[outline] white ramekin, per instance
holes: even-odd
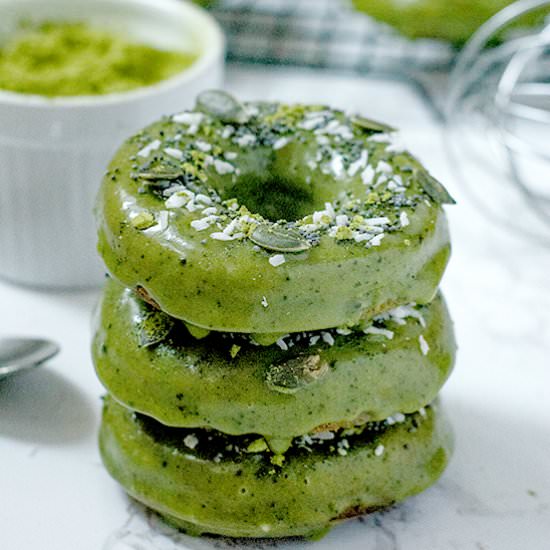
[[[0,91],[0,276],[11,281],[37,287],[85,287],[100,284],[104,270],[96,252],[96,234],[92,211],[97,189],[111,156],[125,138],[161,116],[192,106],[196,94],[202,89],[219,87],[223,78],[224,39],[219,27],[210,15],[190,3],[177,0],[0,0],[0,41],[23,20],[83,20],[102,27],[122,31],[143,42],[172,49],[193,49],[199,52],[199,59],[188,69],[155,85],[117,94],[48,99],[44,97]]]

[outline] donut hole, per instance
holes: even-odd
[[[313,195],[311,189],[305,186],[300,181],[293,181],[272,173],[268,173],[264,176],[248,174],[240,179],[224,193],[226,199],[235,198],[242,205],[246,206],[251,212],[259,214],[266,219],[274,222],[282,220],[289,221],[294,221],[304,217],[323,205],[323,203],[318,204]]]

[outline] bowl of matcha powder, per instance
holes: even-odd
[[[224,58],[224,38],[218,25],[208,13],[193,4],[177,0],[0,0],[0,191],[2,198],[0,209],[0,276],[17,283],[40,287],[88,287],[101,283],[102,271],[95,252],[95,230],[92,218],[93,203],[99,182],[116,147],[129,135],[166,113],[175,113],[192,106],[197,93],[203,89],[219,87],[222,79]]]

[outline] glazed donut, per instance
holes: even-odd
[[[351,326],[402,303],[429,303],[434,296],[450,252],[447,224],[440,204],[453,201],[443,187],[410,155],[397,146],[390,127],[326,107],[269,103],[242,104],[223,92],[205,92],[199,96],[196,108],[159,121],[129,139],[117,153],[103,181],[98,201],[99,249],[110,273],[127,287],[138,288],[168,314],[202,330],[249,333],[269,335]]]
[[[130,290],[112,280],[107,283],[99,312],[93,348],[94,361],[98,376],[110,394],[129,408],[153,417],[165,425],[181,427],[209,427],[231,435],[262,434],[275,452],[284,452],[294,437],[330,426],[385,419],[395,413],[411,413],[433,401],[451,371],[454,362],[455,344],[451,321],[442,298],[438,296],[430,305],[421,307],[401,306],[352,331],[327,331],[293,334],[268,347],[257,347],[244,335],[213,333],[203,340],[195,340],[180,323],[142,301]]]
[[[169,522],[191,534],[213,533],[234,537],[276,537],[299,536],[318,537],[334,524],[351,517],[393,504],[421,491],[436,481],[448,462],[452,445],[452,436],[446,420],[439,410],[429,407],[406,417],[391,426],[388,422],[369,423],[359,428],[297,438],[283,460],[267,451],[264,441],[248,437],[232,437],[214,431],[168,428],[149,418],[132,412],[106,397],[100,436],[100,451],[107,469],[129,494],[161,514]]]
[[[457,45],[461,45],[469,39],[479,27],[498,12],[514,2],[514,0],[412,0],[405,2],[401,0],[352,0],[356,8],[381,21],[391,25],[404,35],[414,39],[419,38],[434,38],[450,42]],[[544,21],[544,14],[542,9],[541,11],[525,15],[517,26],[531,26]]]

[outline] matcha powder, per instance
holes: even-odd
[[[192,53],[160,50],[150,46],[133,42],[126,37],[79,22],[46,22],[34,27],[23,27],[0,46],[0,89],[29,94],[35,94],[52,97],[57,96],[97,95],[125,91],[153,84],[172,76],[193,64],[197,56]]]

